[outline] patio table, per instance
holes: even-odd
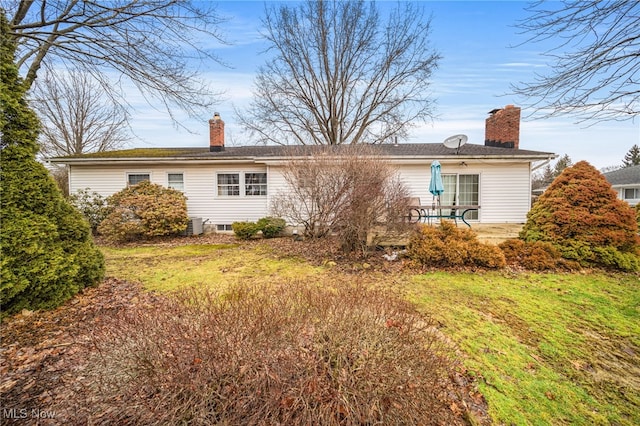
[[[459,219],[469,227],[472,227],[466,220],[465,216],[468,212],[480,210],[480,205],[446,205],[432,204],[430,205],[420,205],[410,206],[409,217],[409,221],[412,223],[416,223],[420,222],[425,223],[430,223],[432,219],[452,219],[457,224],[457,220]],[[444,214],[443,210],[448,212]]]

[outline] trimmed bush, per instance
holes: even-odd
[[[567,259],[574,260],[585,266],[601,266],[627,270],[638,270],[636,266],[639,262],[635,257],[640,255],[640,240],[635,211],[625,202],[618,199],[617,195],[603,175],[587,162],[582,161],[564,170],[541,196],[528,213],[526,224],[520,234],[520,238],[527,242],[543,241],[551,244]]]
[[[118,242],[129,241],[142,238],[149,238],[161,236],[177,235],[187,229],[188,221],[186,198],[182,192],[145,181],[138,184],[130,186],[108,198],[109,213],[98,227],[98,232],[111,242]]]
[[[286,222],[284,219],[273,217],[265,217],[258,220],[257,225],[258,229],[261,231],[264,238],[273,238],[279,236],[286,226]]]
[[[416,230],[411,236],[408,248],[408,256],[415,261],[425,266],[440,267],[463,267],[467,266],[491,268],[502,268],[506,264],[504,255],[498,247],[482,243],[478,241],[475,233],[470,229],[457,228],[451,221],[442,220],[439,226],[419,225]]]
[[[156,425],[177,424],[264,425],[420,425],[455,424],[449,406],[455,396],[449,393],[450,379],[454,374],[454,350],[447,345],[432,320],[418,313],[409,303],[388,291],[367,289],[357,278],[355,283],[325,283],[321,286],[297,280],[257,290],[248,285],[235,287],[223,294],[191,289],[178,294],[175,298],[158,298],[152,310],[142,304],[132,306],[127,313],[114,318],[93,336],[99,352],[88,364],[89,371],[83,372],[95,386],[90,392],[92,418],[98,422]]]
[[[243,221],[237,222],[232,222],[232,229],[236,237],[240,239],[246,240],[251,238],[257,234],[260,229],[257,224],[253,222]]]
[[[0,94],[0,159],[2,166],[0,170],[0,238],[1,242],[0,275],[0,291],[1,311],[3,316],[27,309],[53,308],[64,302],[84,287],[97,284],[104,274],[104,258],[92,241],[89,226],[79,213],[66,201],[45,167],[36,160],[38,124],[36,116],[27,105],[24,96],[24,89],[18,77],[17,68],[13,62],[14,47],[10,42],[10,36],[0,38],[1,45]],[[0,12],[0,23],[3,35],[8,33],[4,14]]]

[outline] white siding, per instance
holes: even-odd
[[[88,188],[104,196],[108,196],[124,188],[127,181],[127,173],[150,173],[151,182],[167,186],[167,173],[183,173],[185,192],[190,216],[203,217],[210,225],[227,224],[244,220],[255,221],[270,214],[270,203],[273,195],[287,190],[281,166],[247,163],[228,165],[208,165],[194,164],[171,166],[141,166],[137,167],[89,166],[74,165],[70,167],[70,189],[72,193],[80,189]],[[479,203],[481,207],[479,214],[479,223],[524,223],[530,207],[530,166],[528,162],[521,163],[477,162],[466,161],[466,165],[442,162],[442,173],[471,174],[479,174]],[[267,172],[268,196],[217,196],[216,173]],[[408,187],[413,197],[420,197],[422,204],[431,204],[433,197],[428,190],[430,178],[430,161],[423,164],[408,164],[396,165],[402,179]]]
[[[70,168],[70,189],[71,193],[87,188],[106,197],[126,187],[127,181],[127,173],[149,173],[151,182],[165,186],[168,184],[167,173],[184,173],[184,192],[187,198],[188,215],[208,219],[208,223],[213,225],[222,224],[230,224],[236,221],[255,221],[267,215],[267,196],[217,196],[216,173],[267,172],[266,166],[251,164],[239,164],[225,166],[195,165],[163,166],[118,167],[102,166],[85,167],[75,165]]]
[[[529,163],[481,163],[475,164],[468,162],[464,165],[443,163],[441,170],[443,174],[479,174],[479,203],[481,207],[479,211],[479,223],[524,223],[530,207],[530,180]],[[431,204],[434,198],[428,189],[431,176],[430,169],[430,163],[422,165],[399,165],[398,168],[402,179],[409,188],[412,196],[420,198],[422,204]]]
[[[418,197],[423,205],[432,204],[433,196],[429,191],[429,185],[431,173],[430,170],[430,163],[426,164],[398,165],[395,167],[397,167],[400,177],[408,188],[412,197]]]
[[[481,206],[480,215],[482,223],[524,223],[531,204],[530,169],[528,163],[515,164],[500,164],[484,165],[480,178],[480,202]]]
[[[74,165],[69,167],[69,189],[71,194],[83,189],[89,189],[105,197],[117,192],[126,186],[126,173],[120,168],[92,167],[82,167]]]

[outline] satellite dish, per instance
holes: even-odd
[[[445,139],[443,143],[445,147],[452,149],[456,149],[455,155],[456,153],[456,156],[459,152],[460,147],[467,143],[468,138],[466,135],[462,134],[458,134],[449,137]]]
[[[445,139],[443,143],[445,147],[452,149],[456,149],[458,150],[461,146],[465,145],[468,139],[467,135],[461,134],[457,134],[459,135],[454,135],[449,137]]]

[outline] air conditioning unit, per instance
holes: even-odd
[[[190,217],[187,228],[181,235],[186,236],[199,235],[203,233],[203,219],[200,217]]]

